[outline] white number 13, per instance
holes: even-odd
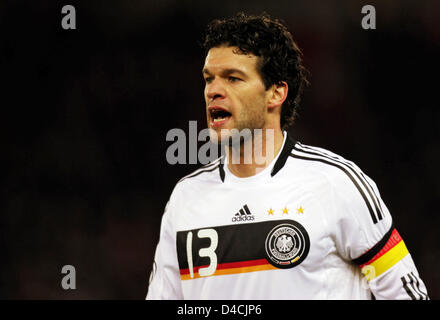
[[[203,229],[199,230],[197,234],[198,238],[209,238],[211,242],[209,248],[201,248],[198,253],[200,257],[207,257],[210,259],[210,263],[208,267],[199,268],[199,276],[208,276],[212,275],[216,271],[217,265],[217,256],[215,252],[218,244],[218,235],[215,229]],[[186,245],[188,266],[189,268],[191,278],[194,278],[193,266],[192,247],[192,240],[193,236],[192,232],[188,232]]]

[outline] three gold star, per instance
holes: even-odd
[[[298,214],[304,214],[304,209],[301,205],[300,207],[296,209]],[[284,214],[288,214],[289,213],[289,209],[286,207],[285,206],[283,210],[282,211],[283,216]],[[268,215],[274,215],[274,211],[275,212],[271,207],[268,211],[267,209]]]

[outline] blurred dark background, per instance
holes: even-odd
[[[400,232],[410,251],[432,299],[440,298],[440,282],[438,268],[440,262],[438,201],[440,193],[440,164],[438,87],[440,47],[440,3],[436,1],[291,1],[224,1],[216,2],[175,0],[144,1],[0,1],[0,101],[1,191],[0,246],[1,252],[0,299],[141,299],[145,297],[163,209],[176,182],[198,166],[192,165],[169,165],[166,161],[166,132],[175,127],[188,132],[188,120],[198,120],[200,130],[205,126],[202,69],[204,58],[198,45],[205,25],[213,18],[229,16],[239,11],[258,13],[264,11],[285,21],[305,55],[305,63],[311,73],[311,85],[305,92],[301,113],[293,132],[304,143],[327,148],[355,162],[376,182]],[[361,29],[361,7],[367,4],[375,5],[377,15],[376,30]],[[68,264],[76,267],[77,289],[65,291],[61,287],[61,267]],[[63,30],[61,8],[67,4],[75,5],[77,30]]]

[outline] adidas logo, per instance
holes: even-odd
[[[254,215],[252,215],[247,205],[244,205],[243,208],[240,209],[239,212],[236,213],[232,219],[232,222],[249,221],[254,221],[255,219]]]

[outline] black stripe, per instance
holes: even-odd
[[[195,177],[201,174],[201,173],[210,172],[211,172],[217,169],[221,165],[217,165],[209,169],[199,171],[191,175],[185,177],[180,180],[179,182],[181,182],[186,179]]]
[[[418,277],[412,272],[408,275],[411,277],[412,277],[415,283],[415,286],[414,286],[418,294],[419,293],[420,295],[422,300],[427,300],[428,298],[427,294],[424,293],[420,288],[420,284],[418,280]]]
[[[360,171],[360,173],[362,176],[364,180],[368,185],[373,193],[374,196],[376,200],[379,207],[379,213],[378,211],[379,219],[380,220],[382,220],[383,214],[384,216],[383,210],[381,205],[380,196],[376,195],[376,194],[373,188],[366,178],[362,171]],[[355,170],[354,167],[353,170]]]
[[[414,291],[420,296],[420,299],[418,300],[423,300],[423,296],[420,291],[419,291],[417,287],[418,283],[418,282],[413,275],[412,273],[413,272],[407,274],[407,275],[411,281],[410,282]]]
[[[357,182],[353,177],[347,170],[347,169],[342,166],[332,162],[322,159],[313,158],[291,154],[290,156],[294,158],[296,158],[304,160],[316,161],[331,165],[340,169],[347,175],[356,187],[364,200],[370,213],[372,219],[375,225],[378,221],[368,200],[365,195],[363,191],[360,187]]]
[[[347,161],[344,162],[343,160],[325,153],[325,152],[318,150],[315,149],[309,146],[304,145],[300,143],[298,144],[302,147],[316,152],[323,156],[333,160],[338,161],[344,164],[350,168],[355,172],[358,172],[356,168],[351,164]],[[366,177],[362,171],[363,170],[359,170],[360,175],[362,176],[363,180],[370,188],[370,189],[373,193],[374,197],[376,200],[376,209],[378,205],[380,210],[378,213],[379,215],[379,220],[381,220],[382,219],[383,211],[380,200],[378,199],[380,198],[375,192],[373,188]]]
[[[373,195],[370,190],[370,187],[372,191],[373,190],[370,184],[366,181],[365,177],[361,178],[354,168],[353,168],[348,164],[340,160],[335,158],[328,155],[326,155],[317,151],[308,151],[294,147],[295,150],[305,153],[318,156],[321,156],[338,163],[346,166],[353,172],[362,184],[367,191],[375,207],[377,215],[378,215],[378,220],[382,220],[382,216],[381,211],[378,206],[378,202],[380,202],[377,198],[375,194]],[[365,183],[365,182],[369,185],[369,189]]]
[[[276,174],[282,169],[294,146],[296,142],[291,138],[289,134],[286,133],[287,135],[285,143],[283,149],[280,154],[277,160],[272,169],[271,174],[272,177]]]
[[[299,145],[303,148],[305,148],[315,152],[316,155],[319,155],[338,162],[342,164],[344,164],[352,170],[363,184],[365,188],[366,189],[367,189],[369,193],[372,198],[375,205],[379,220],[382,220],[383,211],[380,202],[379,198],[374,191],[373,187],[372,187],[361,170],[359,170],[359,172],[362,176],[363,179],[361,179],[357,172],[357,169],[353,167],[350,163],[342,161],[342,160],[330,155],[326,154],[320,150],[316,150],[308,146],[303,145],[299,143]],[[365,184],[366,182],[370,188],[369,190]],[[301,150],[302,151],[307,153],[307,151]],[[370,191],[370,189],[373,193],[372,195]],[[374,199],[373,197],[374,194]]]
[[[401,277],[401,280],[403,284],[403,286],[408,295],[410,296],[412,300],[417,300],[416,298],[409,287],[408,286],[408,282],[405,277]]]
[[[277,226],[284,224],[288,224],[303,228],[300,224],[293,220],[277,220],[238,224],[217,226],[209,226],[217,232],[218,236],[218,244],[215,250],[218,264],[224,263],[264,259],[270,260],[265,249],[265,243],[267,235]],[[187,249],[187,241],[188,231],[193,233],[191,253],[193,258],[193,266],[196,267],[210,264],[210,258],[205,256],[200,257],[199,250],[210,246],[211,242],[210,238],[199,238],[197,234],[200,229],[192,229],[194,230],[178,231],[176,235],[176,244],[177,256],[180,270],[188,268]],[[306,231],[301,229],[303,240],[296,244],[301,245],[301,250],[304,250],[301,256],[300,261],[306,257],[310,248],[310,240]]]
[[[222,159],[219,166],[219,173],[221,181],[224,182],[225,178],[225,176],[224,165],[222,161],[224,160]]]
[[[240,209],[239,211],[242,216],[246,215],[243,209]]]
[[[244,208],[247,214],[250,215],[251,215],[251,213],[247,205],[244,205]]]
[[[419,296],[416,297],[416,300],[420,300],[421,298],[420,294],[418,292],[415,287],[415,283],[413,279],[409,273],[408,272],[407,276],[410,281],[408,283],[412,289],[415,294]]]
[[[394,228],[393,224],[389,230],[378,243],[365,253],[359,257],[353,260],[354,263],[358,265],[362,265],[364,264],[373,258],[386,244],[390,238]]]

